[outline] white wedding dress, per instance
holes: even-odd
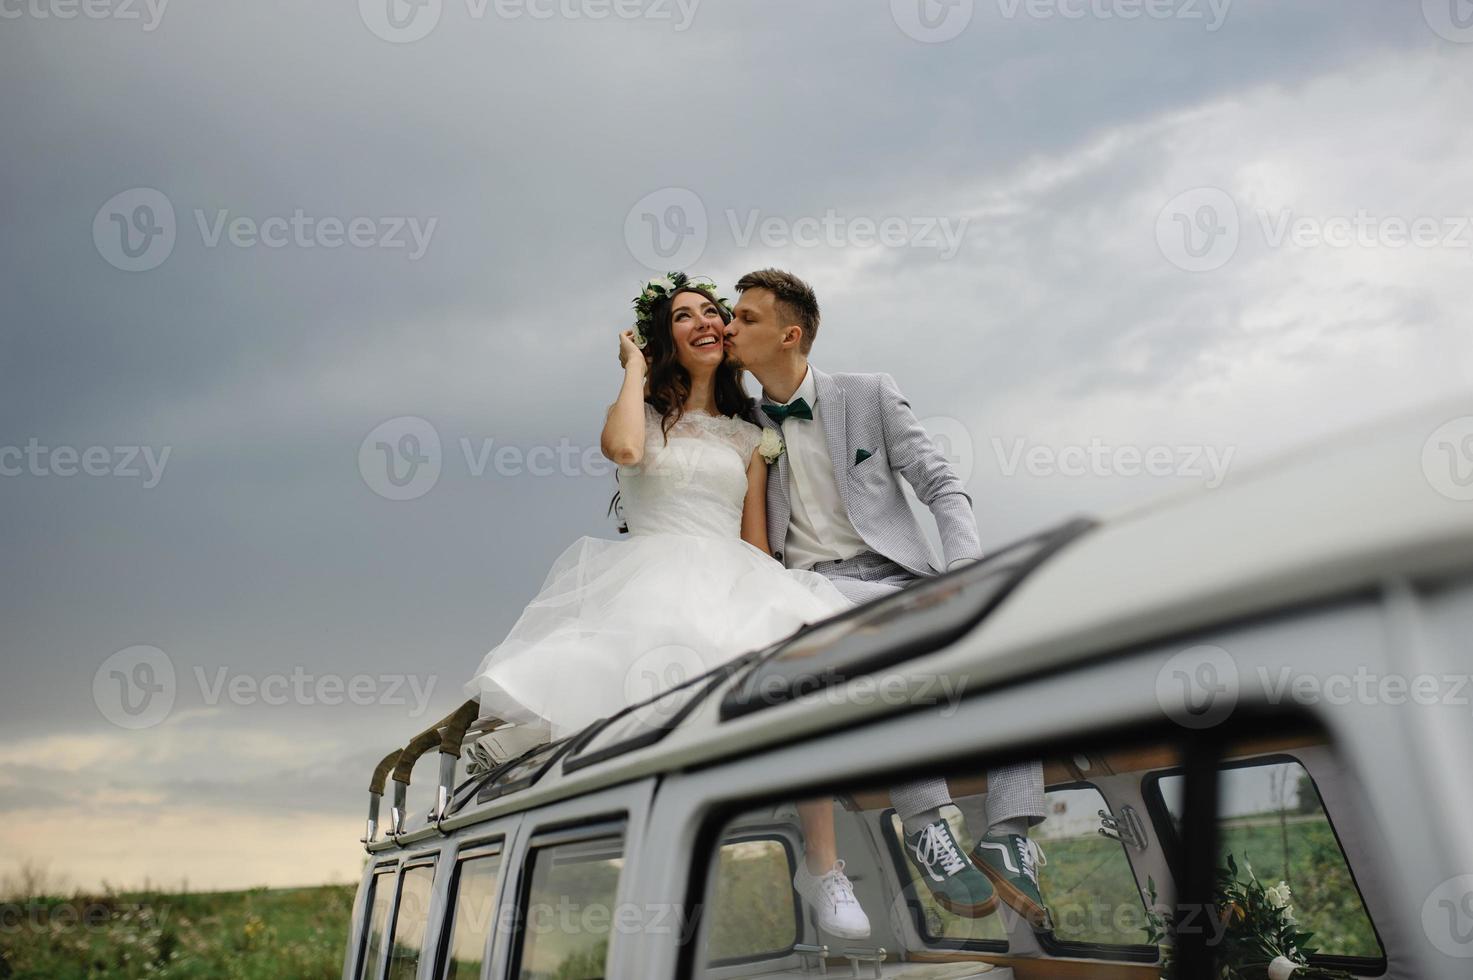
[[[850,606],[828,579],[810,571],[790,570],[740,537],[747,467],[761,437],[760,427],[740,419],[688,411],[663,438],[659,413],[646,404],[646,447],[642,465],[618,469],[622,504],[630,535],[625,541],[583,537],[559,555],[540,590],[502,643],[488,653],[465,691],[480,700],[480,715],[526,724],[549,723],[555,739],[748,652],[773,643],[803,626]]]

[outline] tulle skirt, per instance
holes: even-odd
[[[770,644],[802,627],[850,606],[830,582],[814,572],[789,569],[742,539],[672,534],[638,534],[620,541],[586,537],[574,542],[555,562],[537,596],[528,605],[504,641],[488,653],[465,691],[480,698],[480,715],[526,724],[546,721],[557,738],[751,651]]]

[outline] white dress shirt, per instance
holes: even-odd
[[[816,384],[811,368],[786,406],[801,397],[812,408],[813,420],[789,418],[780,425],[788,463],[791,513],[783,561],[789,568],[810,569],[819,562],[847,559],[868,550],[868,546],[854,528],[841,499],[822,423],[823,406],[817,402]]]

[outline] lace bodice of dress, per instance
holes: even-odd
[[[660,413],[645,404],[646,440],[644,459],[639,466],[618,468],[623,513],[631,534],[667,533],[740,538],[742,509],[747,489],[746,468],[761,438],[760,427],[740,419],[687,411],[664,438]]]

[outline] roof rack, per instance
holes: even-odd
[[[414,766],[430,749],[439,745],[440,761],[436,799],[427,819],[436,824],[446,814],[453,788],[456,768],[465,741],[477,718],[479,707],[477,699],[469,699],[449,714],[413,737],[404,748],[394,750],[384,757],[374,769],[369,786],[370,797],[366,831],[361,842],[370,847],[377,839],[381,805],[386,782],[392,773],[393,797],[387,838],[396,838],[405,832],[407,820],[407,795]],[[474,725],[474,736],[503,725],[499,719],[490,718]]]

